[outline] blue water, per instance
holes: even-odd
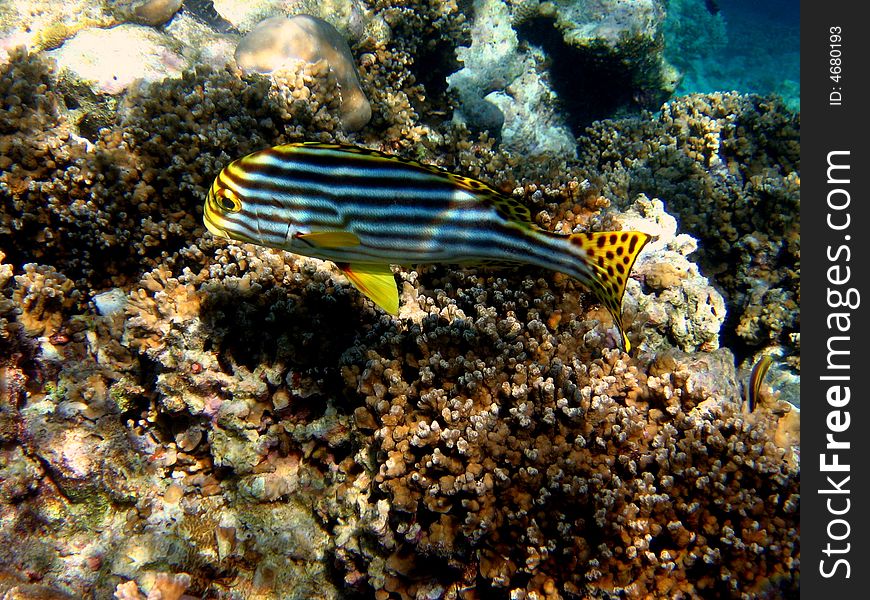
[[[774,93],[782,96],[788,106],[796,111],[800,109],[799,56],[800,38],[799,34],[800,14],[800,0],[718,0],[719,14],[714,16],[705,6],[704,0],[671,0],[665,29],[666,43],[666,58],[684,73],[684,78],[677,90],[676,94],[733,90],[766,94]]]

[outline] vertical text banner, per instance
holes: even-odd
[[[870,304],[868,277],[870,273],[868,186],[870,167],[868,160],[870,93],[866,90],[870,63],[870,35],[864,2],[837,1],[801,3],[801,224],[802,236],[801,367],[801,596],[805,598],[845,598],[866,597],[866,578],[870,548],[866,543],[870,518],[870,429],[870,401],[864,391],[864,373],[870,377],[870,352],[865,304]]]

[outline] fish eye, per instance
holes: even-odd
[[[220,189],[214,196],[215,204],[223,211],[232,213],[241,211],[241,202],[230,190]]]

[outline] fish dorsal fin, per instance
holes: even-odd
[[[593,270],[593,277],[589,283],[590,289],[609,311],[622,336],[626,352],[630,350],[630,344],[623,328],[621,306],[628,276],[640,251],[651,238],[649,234],[636,231],[590,232],[569,235],[569,241],[581,248],[585,260]]]
[[[392,155],[378,150],[345,144],[314,142],[299,142],[277,147],[278,150],[286,152],[309,149],[315,150],[336,151],[349,154],[364,160],[383,161],[411,166],[448,179],[460,185],[465,181],[472,181],[478,185],[477,189],[489,188],[482,183],[452,173],[438,166],[425,164],[416,160],[397,155]]]
[[[449,181],[453,184],[474,194],[484,194],[488,196],[501,197],[499,192],[485,183],[475,179],[454,173],[442,167],[423,163],[417,160],[397,155],[393,155],[377,150],[345,144],[314,142],[299,142],[276,147],[276,151],[290,153],[300,151],[304,153],[307,149],[311,151],[334,151],[353,155],[356,159],[395,163],[413,167]]]
[[[338,265],[356,288],[389,314],[398,315],[399,300],[397,284],[389,265],[383,264],[353,263],[355,264],[342,263]]]
[[[322,232],[315,232],[304,234],[298,234],[297,238],[317,247],[324,248],[335,248],[359,246],[361,243],[359,237],[351,232],[343,231],[324,231]]]
[[[494,193],[487,196],[487,200],[491,201],[497,212],[504,218],[515,223],[520,225],[525,228],[536,229],[540,229],[535,223],[530,210],[523,202],[515,198]]]

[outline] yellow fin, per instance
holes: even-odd
[[[344,264],[338,265],[357,289],[388,313],[392,315],[398,315],[399,300],[397,284],[389,265],[360,263],[350,264]]]
[[[355,234],[345,231],[325,231],[297,235],[298,238],[318,247],[325,248],[351,247],[360,245],[360,239]]]
[[[592,269],[595,276],[589,284],[592,291],[609,311],[622,336],[626,353],[632,348],[623,328],[621,305],[628,276],[640,251],[651,238],[648,234],[636,231],[619,231],[617,232],[589,232],[570,235],[569,241],[581,248],[586,261]]]

